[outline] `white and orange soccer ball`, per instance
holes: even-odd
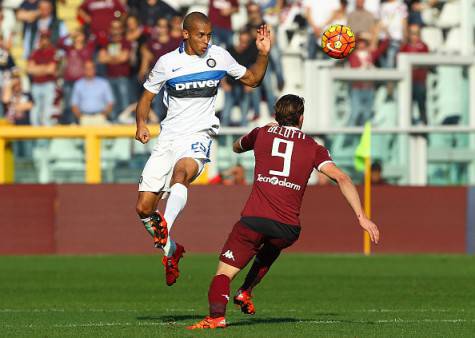
[[[356,41],[355,36],[350,27],[344,25],[336,24],[330,26],[323,34],[321,44],[323,51],[329,56],[336,59],[341,59],[346,57],[351,54],[355,47]]]

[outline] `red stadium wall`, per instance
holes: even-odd
[[[151,242],[135,214],[136,185],[0,185],[0,254],[12,254],[57,253],[61,254],[110,253],[153,253]],[[382,234],[381,244],[373,248],[375,252],[397,252],[401,253],[422,252],[436,252],[459,253],[465,252],[465,237],[467,189],[462,187],[447,188],[435,187],[399,187],[385,186],[373,188],[373,218],[380,227]],[[239,214],[251,187],[205,186],[193,186],[190,192],[188,204],[172,231],[173,237],[186,246],[188,252],[215,252],[219,250],[235,221],[239,219]],[[362,252],[362,234],[350,208],[336,186],[323,187],[309,187],[306,193],[301,215],[303,228],[300,239],[289,251],[298,252]]]

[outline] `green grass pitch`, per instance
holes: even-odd
[[[207,289],[217,262],[217,255],[186,255],[181,264],[182,275],[173,287],[166,287],[159,256],[48,256],[0,257],[0,336],[64,337],[69,336],[114,337],[191,337],[200,336],[258,337],[475,337],[475,256],[374,256],[369,258],[356,255],[301,255],[284,253],[260,285],[255,290],[256,316],[244,316],[230,303],[227,318],[230,326],[225,330],[187,331],[183,327],[205,317],[207,310]],[[241,284],[243,273],[232,285],[233,292]]]

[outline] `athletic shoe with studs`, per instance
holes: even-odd
[[[255,309],[254,305],[252,301],[252,297],[249,292],[239,289],[237,292],[236,296],[234,298],[234,304],[236,304],[241,310],[244,314],[253,315],[255,314]]]
[[[164,256],[162,262],[165,268],[166,282],[167,285],[170,286],[174,284],[179,276],[179,270],[178,265],[180,260],[185,252],[185,250],[183,246],[177,243],[176,244],[176,249],[174,253],[171,257]]]
[[[193,325],[187,327],[185,328],[189,330],[202,329],[211,329],[222,328],[226,328],[226,324],[225,317],[212,318],[208,316],[204,319]]]

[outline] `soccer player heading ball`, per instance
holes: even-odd
[[[255,129],[235,142],[233,146],[234,152],[238,153],[253,150],[255,158],[254,182],[251,193],[241,215],[241,219],[236,223],[222,249],[216,274],[211,283],[208,294],[209,308],[209,316],[187,329],[200,329],[226,327],[225,314],[230,294],[230,282],[250,261],[255,256],[254,262],[245,279],[244,283],[237,291],[233,299],[244,314],[254,314],[255,310],[251,297],[252,290],[264,277],[282,250],[290,246],[298,239],[300,232],[299,214],[304,193],[312,171],[316,169],[335,181],[354,212],[362,228],[368,232],[372,241],[378,244],[379,234],[377,226],[364,215],[357,191],[350,178],[335,165],[327,149],[302,132],[304,100],[296,95],[285,95],[279,99],[275,105],[276,120],[278,123]]]
[[[138,103],[136,111],[136,139],[145,144],[150,140],[150,134],[146,124],[153,98],[165,86],[164,103],[168,108],[167,115],[161,123],[161,133],[149,159],[146,164],[139,182],[139,193],[136,209],[146,229],[153,238],[156,247],[164,250],[163,262],[165,269],[167,285],[172,285],[179,276],[178,263],[184,252],[184,248],[169,237],[169,233],[177,217],[185,206],[187,199],[187,190],[191,182],[199,176],[209,159],[211,136],[217,134],[219,127],[219,121],[215,115],[215,101],[220,80],[227,74],[249,87],[257,87],[263,79],[268,63],[268,55],[271,47],[270,34],[266,25],[262,25],[257,32],[256,45],[259,52],[256,62],[248,69],[237,63],[225,49],[211,44],[212,26],[207,16],[199,12],[192,12],[185,17],[183,24],[183,41],[177,49],[162,56],[155,65],[144,84],[145,90]],[[157,209],[157,204],[165,192],[170,194],[163,216]]]

